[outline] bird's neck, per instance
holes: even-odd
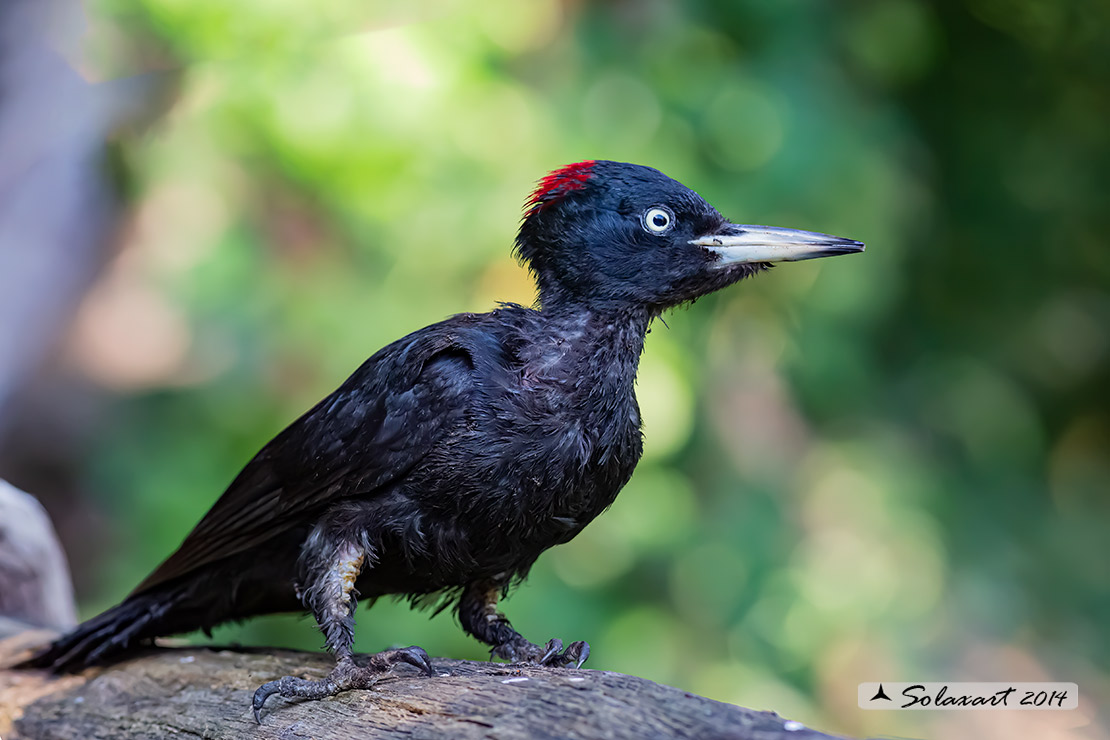
[[[533,343],[529,365],[536,371],[549,377],[560,377],[564,382],[569,381],[590,395],[607,393],[622,389],[631,391],[652,314],[646,308],[577,304],[545,306],[538,311],[543,327],[539,341]]]

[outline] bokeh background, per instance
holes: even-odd
[[[570,161],[599,157],[651,164],[695,188],[733,219],[831,232],[867,241],[864,255],[785,266],[665,317],[649,335],[639,378],[646,456],[614,507],[573,542],[547,553],[504,609],[526,636],[590,640],[591,667],[624,671],[844,733],[920,737],[1105,738],[1110,662],[1110,248],[1110,4],[1075,0],[688,2],[261,0],[10,0],[0,14],[0,475],[39,496],[54,518],[70,557],[84,617],[116,602],[180,541],[254,451],[389,340],[455,313],[534,299],[528,274],[508,255],[523,199],[543,172]],[[878,713],[856,709],[856,683],[880,680],[1077,681],[1082,708],[1070,713]],[[486,652],[452,623],[385,602],[359,614],[358,650],[419,643],[433,654],[482,659]],[[312,621],[281,616],[218,631],[216,641],[319,648]]]

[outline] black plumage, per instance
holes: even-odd
[[[252,459],[178,549],[119,605],[79,626],[25,664],[67,671],[114,658],[153,638],[271,612],[309,610],[314,614],[339,662],[330,679],[317,682],[287,677],[263,686],[255,697],[256,712],[271,693],[313,698],[372,683],[376,673],[401,660],[431,670],[420,648],[385,652],[359,667],[350,654],[356,596],[406,595],[416,600],[444,596],[453,600],[461,626],[505,659],[554,665],[579,664],[589,652],[586,643],[536,645],[523,638],[495,608],[499,595],[524,576],[544,549],[570,540],[609,505],[630,477],[643,449],[634,381],[647,327],[662,311],[738,281],[773,263],[862,250],[862,243],[815,233],[731,224],[694,192],[649,167],[592,160],[562,168],[544,178],[528,203],[515,247],[539,285],[538,309],[506,304],[486,314],[461,314],[415,332],[377,352],[336,390],[275,437]]]

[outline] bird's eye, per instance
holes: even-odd
[[[652,234],[663,234],[670,230],[673,224],[674,218],[672,212],[668,209],[662,206],[657,206],[649,209],[643,214],[642,221],[643,227]]]

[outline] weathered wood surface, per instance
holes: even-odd
[[[810,740],[830,737],[773,714],[721,703],[635,677],[605,671],[531,668],[434,658],[435,677],[429,679],[405,665],[383,679],[374,691],[352,691],[324,701],[296,703],[272,696],[259,726],[249,710],[252,693],[259,684],[286,674],[321,677],[332,667],[327,655],[289,651],[249,651],[192,647],[158,649],[111,667],[89,670],[77,676],[52,677],[41,671],[0,670],[0,736],[6,740],[83,740],[175,737],[300,739],[379,738],[432,739],[603,738],[610,739],[681,738],[747,740]],[[6,666],[50,633],[28,632],[0,642],[0,666]]]

